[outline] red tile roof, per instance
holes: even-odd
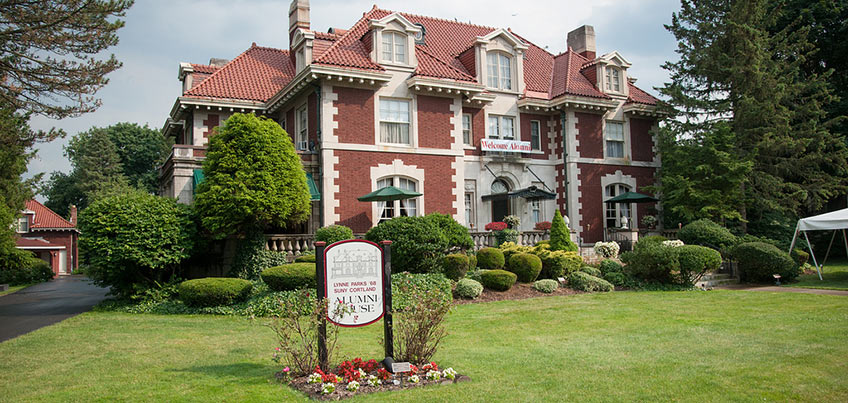
[[[191,64],[192,67],[196,73],[210,74],[211,75],[212,74],[221,68],[221,67],[217,66],[198,64]]]
[[[216,71],[206,79],[185,93],[186,97],[203,98],[222,98],[265,102],[285,87],[295,75],[288,51],[264,47],[260,47],[253,44],[249,49]]]
[[[628,83],[629,91],[629,96],[626,103],[636,103],[649,105],[654,106],[658,104],[658,99],[640,89],[631,83]]]
[[[41,238],[16,238],[16,246],[23,249],[30,248],[43,248],[47,247],[60,248],[65,248],[65,246],[60,244],[55,244],[47,241]]]
[[[563,95],[574,95],[608,99],[610,97],[598,91],[592,84],[580,71],[581,67],[588,60],[581,55],[570,49],[569,50],[555,57],[552,79],[551,83],[550,98],[554,98]]]
[[[418,65],[413,75],[437,78],[446,78],[461,81],[472,82],[476,83],[476,79],[464,71],[465,69],[463,66],[462,70],[447,63],[441,59],[430,54],[423,46],[417,45],[416,50]]]
[[[72,229],[76,227],[72,224],[42,204],[35,200],[28,200],[26,203],[26,209],[35,212],[33,220],[30,226],[33,229],[38,229],[63,228]]]

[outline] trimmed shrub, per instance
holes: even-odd
[[[179,297],[186,305],[198,307],[207,307],[223,305],[228,305],[245,300],[249,295],[252,288],[252,283],[246,279],[228,278],[217,278],[211,277],[184,281],[179,286]]]
[[[464,277],[468,270],[469,266],[469,260],[466,254],[451,254],[444,257],[443,261],[442,272],[448,279],[456,281]]]
[[[507,291],[514,285],[517,279],[516,274],[503,270],[486,270],[481,273],[481,283],[487,288],[498,291]]]
[[[480,282],[467,278],[459,280],[456,286],[456,295],[462,298],[473,299],[479,297],[482,293],[484,287]]]
[[[458,223],[454,218],[449,215],[437,213],[429,213],[424,218],[436,226],[443,234],[447,242],[448,247],[446,252],[453,252],[473,249],[474,245],[473,241],[466,227]]]
[[[682,227],[678,232],[678,238],[688,245],[698,245],[710,247],[714,249],[721,250],[731,247],[737,243],[737,238],[729,230],[714,222],[707,219],[701,219],[692,222]]]
[[[513,254],[522,253],[533,253],[534,249],[533,247],[519,245],[514,242],[505,242],[498,247],[503,252],[505,261],[507,264]]]
[[[614,286],[609,282],[605,280],[580,271],[572,273],[569,277],[569,285],[572,289],[589,292],[608,292],[613,290]]]
[[[583,258],[575,252],[557,251],[551,251],[548,245],[540,242],[537,245],[534,252],[540,259],[542,263],[542,270],[538,278],[556,279],[579,269],[583,262]]]
[[[265,270],[260,274],[262,279],[273,291],[287,291],[302,288],[316,288],[316,265],[313,263],[293,263],[284,265],[272,267]]]
[[[262,271],[268,268],[289,263],[286,254],[265,249],[267,241],[262,231],[254,231],[243,239],[239,241],[230,272],[230,276],[252,280],[258,279]]]
[[[569,230],[558,208],[551,223],[550,238],[550,249],[554,251],[560,250],[576,252],[578,251],[578,247],[571,239]]]
[[[648,247],[661,246],[664,242],[668,240],[668,239],[662,236],[656,235],[651,236],[640,237],[636,243],[634,244],[633,249],[635,251],[641,250],[643,248]]]
[[[679,266],[679,283],[685,285],[693,285],[702,277],[705,272],[717,270],[721,264],[721,254],[715,250],[707,247],[696,245],[684,245],[675,248],[678,256]]]
[[[601,261],[599,268],[602,274],[606,275],[608,273],[619,273],[623,272],[623,266],[616,261],[609,259]]]
[[[24,260],[23,265],[17,267],[4,269],[0,270],[0,284],[7,284],[11,286],[44,282],[53,278],[54,274],[51,268],[46,262],[31,255],[31,253],[26,251],[22,251],[21,260]]]
[[[628,278],[624,273],[620,272],[609,272],[604,274],[603,279],[609,282],[615,286],[624,286],[629,283]]]
[[[315,242],[322,241],[329,245],[336,242],[344,240],[354,239],[354,235],[351,228],[341,225],[331,225],[317,229],[315,233]]]
[[[583,272],[596,277],[602,277],[602,271],[597,268],[591,266],[585,265],[584,265],[580,267],[579,271]]]
[[[535,290],[545,293],[552,293],[557,290],[559,286],[557,281],[549,279],[543,279],[534,282],[532,288]]]
[[[662,246],[660,242],[659,244],[643,244],[642,247],[631,252],[627,252],[621,255],[621,261],[625,263],[627,273],[636,278],[647,281],[654,281],[662,283],[671,283],[673,279],[672,273],[679,270],[679,263],[676,250],[677,248]]]
[[[773,274],[779,274],[784,282],[793,281],[799,274],[798,265],[791,259],[787,253],[772,245],[760,242],[742,243],[735,247],[732,252],[732,256],[738,262],[740,274],[743,280],[755,282],[769,282],[773,281]]]
[[[294,262],[297,263],[316,263],[316,255],[312,254],[308,254],[310,255],[302,255],[295,258]]]
[[[795,248],[791,256],[798,264],[800,266],[802,266],[808,262],[810,257],[810,254],[805,251],[801,250],[802,249]]]
[[[438,226],[434,225],[433,220],[422,217],[397,217],[381,223],[367,232],[365,238],[370,241],[377,243],[384,240],[391,240],[393,272],[407,271],[413,273],[437,273],[441,269],[443,256],[448,248],[448,243],[447,239]]]
[[[499,246],[505,243],[514,243],[518,241],[519,231],[511,228],[509,228],[499,231],[493,231],[494,236],[497,244]]]
[[[467,278],[480,282],[481,282],[481,278],[482,272],[486,271],[485,270],[475,269],[474,270],[470,270],[466,275]]]
[[[495,270],[502,269],[505,264],[505,260],[503,252],[500,249],[488,247],[480,249],[477,253],[477,267],[483,270]]]
[[[417,299],[421,295],[435,295],[440,302],[451,303],[453,299],[452,294],[452,283],[445,276],[439,273],[420,273],[416,274],[405,272],[392,274],[391,278],[392,284],[392,306],[394,311],[404,311],[417,304]]]
[[[470,254],[468,255],[469,261],[469,270],[475,270],[477,267],[477,258],[476,254]]]
[[[516,253],[511,256],[506,268],[506,270],[516,274],[518,282],[527,283],[535,281],[539,274],[542,268],[542,263],[539,257],[530,253]]]

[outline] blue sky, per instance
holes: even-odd
[[[62,151],[70,136],[93,127],[101,127],[124,121],[145,124],[157,129],[161,127],[179,92],[180,85],[177,79],[179,62],[207,63],[211,57],[232,59],[255,42],[260,46],[288,48],[288,18],[289,0],[138,0],[125,17],[126,25],[119,33],[121,43],[112,50],[124,67],[109,75],[110,83],[98,93],[104,105],[95,112],[76,118],[58,121],[36,116],[30,121],[34,129],[63,128],[69,137],[38,146],[38,156],[30,162],[28,176],[41,172],[70,171],[70,165]],[[591,0],[529,1],[497,0],[480,1],[432,0],[415,2],[392,0],[377,2],[380,8],[512,29],[529,40],[553,53],[565,51],[567,32],[585,24],[595,27],[598,55],[616,50],[632,63],[629,74],[639,79],[636,85],[655,95],[653,88],[667,81],[668,75],[660,66],[664,61],[675,59],[676,41],[663,27],[679,7],[679,0]],[[311,0],[311,28],[325,32],[330,27],[348,28],[374,5],[374,1],[344,0]]]

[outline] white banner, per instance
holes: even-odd
[[[531,152],[531,143],[527,141],[492,139],[481,139],[481,151],[496,151],[520,153],[527,153]]]

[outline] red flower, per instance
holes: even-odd
[[[410,371],[409,371],[405,373],[407,376],[411,376],[417,374],[417,373],[419,369],[414,365],[410,364]]]
[[[509,226],[504,222],[491,222],[485,226],[485,230],[490,231],[500,231],[504,230]]]
[[[379,379],[383,380],[387,380],[391,378],[391,373],[385,369],[380,367],[377,371],[377,375]]]
[[[435,362],[431,362],[422,366],[421,371],[425,373],[431,370],[436,371],[438,371],[438,366]]]
[[[540,221],[542,222],[537,222],[535,225],[535,229],[545,231],[550,230],[551,226],[551,222],[547,221]]]

